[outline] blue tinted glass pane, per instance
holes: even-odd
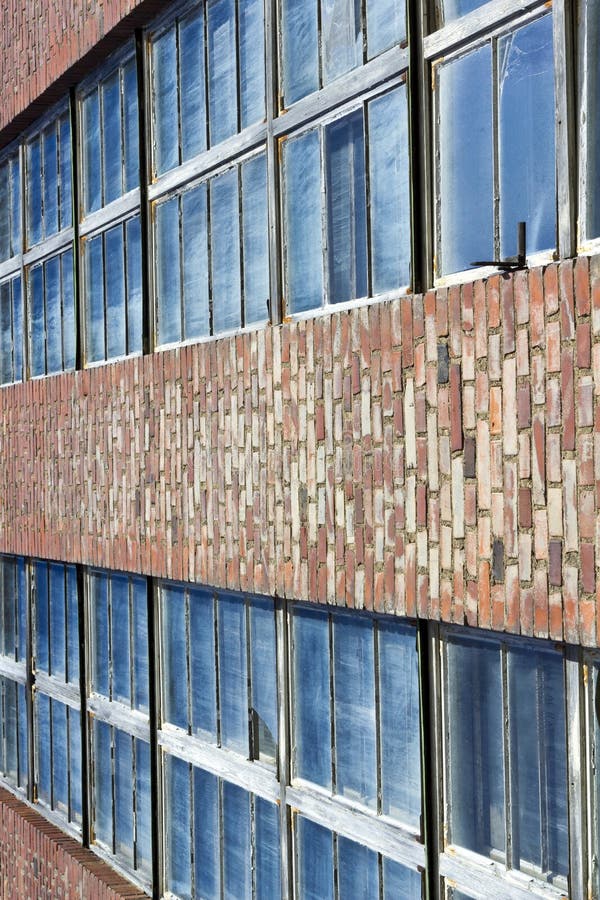
[[[81,763],[81,728],[80,715],[78,711],[70,708],[68,712],[69,722],[69,760],[70,782],[70,820],[81,824],[82,812],[82,801],[81,794],[82,786]]]
[[[48,599],[47,566],[43,563],[34,563],[35,593],[35,643],[36,669],[48,673],[49,669],[49,622]]]
[[[179,164],[178,141],[178,113],[176,47],[176,31],[174,26],[153,43],[152,55],[153,92],[154,106],[154,138],[155,154],[154,167],[158,175]]]
[[[106,295],[106,321],[107,355],[108,359],[126,354],[125,277],[125,268],[123,238],[123,226],[119,225],[106,232],[105,237]]]
[[[27,580],[27,576],[24,559],[18,558],[17,563],[18,619],[18,627],[17,660],[25,661],[26,652],[27,630],[27,609],[28,603]]]
[[[103,83],[101,88],[102,98],[103,146],[103,183],[104,205],[122,195],[122,152],[121,129],[121,105],[119,72],[117,71]]]
[[[17,690],[18,684],[12,681],[5,680],[5,704],[4,711],[5,739],[6,743],[5,750],[5,760],[7,777],[13,785],[17,785],[18,781],[18,740],[17,736],[18,732]]]
[[[208,739],[216,741],[217,731],[216,664],[215,665],[214,600],[211,593],[200,590],[192,590],[190,594],[190,659],[192,694],[192,727],[194,732],[202,732]]]
[[[327,615],[296,611],[293,618],[293,670],[295,741],[294,775],[327,787],[331,787],[331,752],[329,624]]]
[[[164,703],[163,714],[166,721],[184,728],[188,727],[188,687],[186,621],[186,597],[183,589],[163,588],[161,593],[162,599],[162,616],[164,659],[163,687],[164,695]]]
[[[139,128],[136,60],[132,59],[123,69],[123,82],[124,154],[123,191],[127,192],[139,186]]]
[[[334,695],[337,792],[374,808],[377,804],[377,761],[375,707],[374,639],[372,620],[347,617],[334,618]]]
[[[282,85],[284,106],[287,106],[319,88],[318,12],[317,3],[308,3],[303,0],[282,0],[281,14],[282,40]]]
[[[355,0],[321,0],[321,40],[323,63],[323,82],[327,83],[362,63],[362,40],[360,3]]]
[[[43,132],[43,157],[44,161],[43,200],[44,237],[48,237],[58,231],[58,154],[56,125],[54,124]]]
[[[265,112],[265,69],[264,46],[264,0],[246,0],[238,5],[239,17],[241,127],[245,127],[264,118]]]
[[[37,376],[45,373],[46,368],[45,351],[45,319],[44,296],[43,267],[41,264],[30,269],[30,273],[31,335],[30,367],[32,376]]]
[[[54,257],[45,264],[46,333],[47,373],[62,371],[62,327],[61,304],[60,257]]]
[[[585,141],[587,178],[585,203],[587,207],[586,226],[586,236],[591,238],[600,234],[600,117],[598,113],[600,106],[600,47],[596,38],[600,31],[600,6],[587,3],[585,9],[587,32],[586,48],[587,56],[587,92],[584,102],[587,102],[587,109],[595,112],[587,117],[587,128]],[[600,879],[600,868],[597,877]]]
[[[66,675],[66,620],[65,571],[62,565],[50,564],[49,570],[50,608],[51,674],[65,679]]]
[[[305,818],[298,816],[296,820],[296,829],[297,843],[299,895],[304,900],[333,900],[334,894],[333,859],[333,835],[329,830]]]
[[[112,677],[112,698],[129,704],[131,699],[130,680],[130,640],[131,630],[129,600],[129,579],[123,576],[113,575],[110,580],[111,598],[111,633]]]
[[[250,831],[250,795],[242,789],[227,782],[222,782],[223,824],[223,886],[225,896],[242,899],[252,897],[251,838]]]
[[[101,190],[101,162],[100,139],[100,108],[98,91],[94,90],[83,102],[83,157],[84,207],[86,213],[99,209],[102,203]]]
[[[493,176],[491,60],[491,49],[489,44],[439,68],[440,166],[439,192],[441,205],[441,272],[445,274],[468,269],[474,261],[493,259]]]
[[[136,852],[135,867],[150,875],[152,868],[152,820],[151,797],[150,762],[150,744],[140,740],[134,740],[135,752],[136,780],[135,784],[136,836]]]
[[[53,782],[53,798],[52,807],[68,817],[68,790],[69,780],[68,755],[67,707],[63,704],[54,700],[51,704],[52,724],[52,760]]]
[[[197,768],[193,768],[194,788],[194,836],[196,896],[219,900],[220,896],[220,838],[219,815],[219,783],[215,776]]]
[[[12,280],[12,299],[13,321],[13,377],[15,381],[22,381],[24,376],[23,369],[23,307],[21,285],[21,279],[18,277]]]
[[[263,900],[281,900],[281,862],[280,839],[279,810],[277,806],[261,798],[255,797],[256,895]]]
[[[61,255],[62,287],[62,302],[63,306],[62,319],[63,343],[63,366],[64,370],[74,369],[75,365],[75,322],[73,276],[73,254],[70,250]]]
[[[213,333],[229,331],[239,328],[241,324],[241,306],[239,220],[238,171],[234,169],[214,179],[210,182],[211,226],[213,325]]]
[[[371,226],[372,290],[375,294],[410,284],[411,261],[410,210],[410,193],[406,88],[403,86],[371,102],[368,107],[369,127],[369,163]]]
[[[28,732],[27,711],[25,686],[20,683],[17,687],[18,719],[18,770],[19,768],[18,783],[21,788],[27,788],[28,774]]]
[[[105,358],[104,294],[103,238],[100,234],[86,243],[85,248],[86,280],[86,333],[88,362],[94,362]]]
[[[485,4],[488,0],[436,0],[440,15],[440,26],[448,23],[480,7]]]
[[[210,333],[209,310],[209,276],[207,222],[207,185],[203,184],[186,193],[182,196],[182,213],[183,245],[186,249],[184,254],[183,265],[184,317],[184,337],[189,338],[206,336]]]
[[[415,629],[409,627],[381,624],[379,628],[379,687],[380,709],[381,775],[381,808],[383,813],[399,819],[419,831],[421,810],[420,739],[418,664]]]
[[[78,618],[78,600],[77,573],[74,566],[66,566],[67,618],[67,648],[68,656],[67,660],[68,670],[68,681],[76,683],[79,677],[79,641]]]
[[[244,261],[244,296],[245,324],[263,323],[269,319],[269,236],[267,197],[267,174],[266,155],[260,155],[242,166],[243,257]]]
[[[286,269],[287,305],[290,312],[295,313],[321,307],[323,300],[323,270],[321,208],[320,160],[319,133],[312,131],[297,139],[285,142],[283,146],[284,193],[284,226],[286,242]]]
[[[397,900],[400,896],[406,900],[422,900],[422,879],[419,873],[409,869],[390,859],[383,858],[383,900]]]
[[[0,653],[10,657],[14,657],[15,646],[14,609],[15,567],[12,560],[5,560],[2,566],[1,573],[2,578],[1,585],[1,598],[2,602],[0,609],[2,614],[0,624]]]
[[[40,800],[50,806],[51,801],[51,751],[50,699],[42,694],[37,692],[36,697],[37,718],[36,747],[37,769],[37,795]]]
[[[115,854],[129,863],[133,863],[133,764],[133,738],[127,733],[114,729],[115,751]]]
[[[90,599],[91,603],[90,617],[93,623],[92,686],[95,691],[109,697],[109,676],[108,672],[109,644],[108,589],[107,577],[99,574],[92,574],[90,581],[91,591]]]
[[[533,868],[551,881],[557,876],[567,877],[569,868],[568,840],[567,765],[565,707],[565,689],[562,657],[559,653],[510,648],[508,652],[508,677],[511,754],[511,797],[513,816],[512,841],[512,867],[529,871]]]
[[[504,814],[503,718],[502,703],[489,703],[489,697],[502,698],[501,654],[499,644],[452,640],[447,646],[448,690],[447,727],[449,731],[449,760],[451,842],[487,856],[494,851],[504,854],[505,846]]]
[[[331,302],[341,302],[367,295],[366,197],[363,115],[360,111],[327,127],[325,131],[327,170],[326,194],[327,200],[329,286]]]
[[[190,806],[190,773],[188,763],[174,757],[166,756],[165,763],[167,816],[165,825],[166,831],[166,876],[167,888],[181,898],[192,898],[191,861]]]
[[[219,688],[221,720],[221,741],[224,746],[248,755],[248,705],[246,647],[246,611],[244,603],[232,597],[221,595],[218,602],[218,622]]]
[[[149,708],[149,680],[148,657],[148,630],[147,607],[147,585],[145,579],[139,578],[131,578],[133,612],[134,672],[134,708],[147,712]]]
[[[40,137],[33,140],[27,147],[27,192],[28,202],[27,211],[28,233],[28,242],[30,246],[40,241],[43,237],[42,228],[42,158]]]
[[[556,196],[554,123],[555,119],[553,39],[552,15],[546,16],[500,39],[498,44],[500,111],[500,179],[501,233],[501,256],[515,255],[517,251],[517,223],[525,220],[527,227],[527,252],[554,248],[556,244]]]
[[[7,162],[0,166],[0,261],[4,261],[12,255],[11,249],[10,230],[10,192],[9,169],[9,163]]]
[[[158,344],[165,344],[181,340],[181,285],[179,219],[179,199],[176,197],[156,207],[156,262],[158,331],[157,340]]]
[[[208,0],[207,9],[209,96],[210,144],[214,145],[237,132],[236,21],[234,0]]]
[[[179,25],[179,49],[181,112],[181,149],[183,161],[191,158],[206,149],[206,120],[204,38],[204,11],[201,7],[181,21]]]
[[[13,381],[13,359],[12,354],[13,350],[12,323],[12,299],[11,282],[6,281],[0,287],[0,382],[3,384],[9,383]]]
[[[395,44],[406,42],[406,15],[405,2],[396,0],[367,0],[366,14],[367,18],[367,43],[368,57],[372,58]]]
[[[72,177],[71,154],[71,132],[69,115],[66,114],[60,118],[59,127],[59,133],[60,137],[59,154],[60,200],[60,229],[70,226],[72,222]]]
[[[95,840],[105,845],[112,853],[113,845],[112,808],[112,770],[111,727],[97,719],[93,719],[93,755],[94,777],[94,812],[93,831]]]
[[[132,219],[128,220],[125,226],[126,232],[126,241],[127,269],[126,273],[127,283],[127,353],[141,352],[142,348],[142,272],[141,249],[141,230],[140,217],[136,216]]]
[[[10,159],[11,205],[11,255],[17,254],[21,249],[21,204],[20,163],[18,158]]]
[[[259,758],[272,763],[276,761],[278,734],[277,674],[275,620],[273,604],[254,601],[250,608],[251,648],[251,664],[253,735],[254,743],[253,752],[254,758]]]
[[[362,900],[362,898],[377,898],[379,894],[379,881],[378,858],[377,853],[361,845],[340,836],[338,840],[338,892],[339,900]]]

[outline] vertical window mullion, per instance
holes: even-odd
[[[572,257],[576,251],[577,239],[576,228],[577,214],[576,163],[577,91],[576,86],[575,41],[571,4],[562,0],[553,0],[551,13],[553,21],[555,103],[556,115],[556,162],[558,225],[557,248],[560,258]],[[582,195],[579,219],[587,222],[585,207],[585,195]],[[583,15],[587,15],[588,3],[583,3]],[[583,42],[579,52],[587,54]],[[582,128],[583,138],[585,142],[585,128]]]

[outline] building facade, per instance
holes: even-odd
[[[600,12],[587,0],[237,0],[22,3],[6,0],[0,19],[0,792],[1,896],[142,896],[186,898],[439,898],[458,900],[600,897],[600,639],[598,570],[600,485],[600,181],[596,156],[600,117]]]

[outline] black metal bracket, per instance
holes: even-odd
[[[526,222],[522,221],[517,223],[517,255],[501,260],[474,261],[470,264],[477,267],[486,266],[492,266],[505,271],[511,271],[521,269],[526,267]]]

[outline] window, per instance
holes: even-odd
[[[460,272],[480,262],[501,259],[517,255],[517,222],[526,221],[528,255],[555,250],[558,241],[555,120],[556,112],[553,15],[544,4],[528,14],[495,20],[492,9],[482,40],[479,14],[466,15],[460,31],[452,24],[429,39],[430,52],[443,50],[443,59],[433,61],[437,162],[435,182],[436,203],[436,277]],[[481,4],[440,3],[440,13],[447,22]],[[471,24],[473,37],[465,48],[465,37]],[[448,42],[462,40],[454,49]]]
[[[27,675],[27,588],[24,562],[18,558],[0,557],[0,775],[12,787],[24,793],[28,790],[29,769],[28,760],[28,739],[26,687]]]
[[[87,580],[87,612],[90,634],[87,708],[89,716],[91,766],[91,837],[95,848],[146,886],[150,885],[152,875],[151,778],[149,707],[149,668],[147,586],[145,578],[91,571]]]
[[[592,241],[600,236],[600,159],[599,155],[600,123],[598,112],[600,105],[600,62],[598,42],[600,31],[600,10],[595,3],[580,2],[578,12],[580,27],[580,52],[578,78],[579,82],[579,121],[582,125],[580,133],[580,159],[579,228],[578,243],[585,247]]]
[[[0,282],[0,385],[23,381],[23,318],[21,277],[18,275]]]
[[[84,354],[87,365],[142,352],[142,241],[140,211],[140,161],[137,62],[130,46],[117,64],[112,60],[109,72],[95,77],[92,86],[83,87],[80,98],[82,216],[79,228],[83,266],[85,305],[85,329]]]

